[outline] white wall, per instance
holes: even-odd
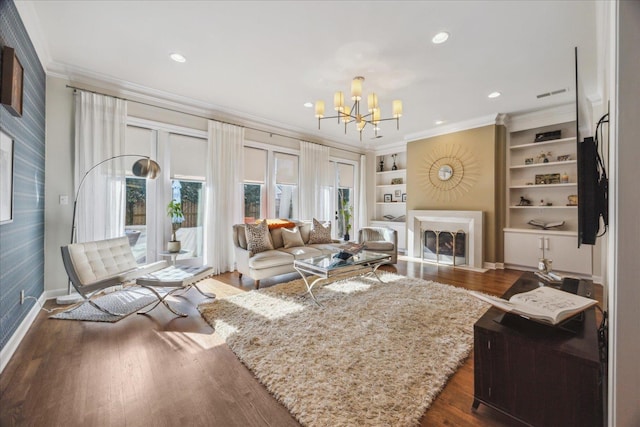
[[[69,243],[71,235],[71,224],[73,209],[73,115],[73,91],[65,87],[68,81],[47,76],[46,91],[46,132],[45,165],[45,257],[44,288],[45,292],[67,290],[67,278],[61,258],[60,247]],[[68,196],[68,205],[60,205],[59,200],[60,195]]]
[[[640,285],[638,281],[638,243],[640,239],[640,223],[637,218],[640,207],[640,193],[638,189],[638,165],[640,161],[640,65],[638,50],[640,43],[640,1],[616,1],[618,7],[617,56],[617,74],[613,82],[615,94],[612,101],[613,134],[611,152],[612,165],[611,170],[612,218],[614,223],[609,251],[610,281],[612,285],[609,290],[611,322],[610,329],[610,359],[611,365],[609,382],[611,391],[609,411],[609,425],[619,427],[640,426],[640,365],[637,360],[640,353],[640,318],[638,314],[640,303]]]

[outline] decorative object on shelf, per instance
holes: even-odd
[[[567,197],[569,204],[568,202],[567,206],[577,206],[578,204],[578,195],[574,195],[570,195]]]
[[[536,159],[537,161],[537,163],[549,163],[549,159],[551,156],[551,152],[549,151],[547,152],[541,151],[540,155],[539,153]]]
[[[398,169],[396,163],[396,156],[397,158],[398,154],[392,154],[393,161],[392,170],[394,170],[394,171]]]
[[[392,194],[384,194],[383,199],[385,203],[389,203],[392,202]]]
[[[428,193],[429,197],[442,201],[453,201],[467,192],[474,186],[479,176],[479,171],[477,162],[471,151],[457,144],[449,144],[440,146],[430,152],[419,165],[417,174],[421,185]]]
[[[379,164],[379,172],[383,172],[384,170],[384,159],[381,157]]]
[[[525,158],[525,162],[524,160],[525,165],[535,164],[534,163],[534,158]]]
[[[167,245],[167,250],[172,253],[180,251],[181,247],[181,242],[177,240],[176,233],[179,228],[184,220],[184,216],[182,208],[181,203],[174,200],[171,200],[167,207],[167,214],[171,220],[172,228],[172,232],[171,239]]]
[[[535,177],[535,184],[537,185],[548,184],[557,184],[561,183],[561,177],[559,173],[554,173],[550,174],[536,174]]]
[[[554,130],[556,131],[552,131],[537,133],[535,136],[534,142],[540,142],[553,140],[562,138],[561,137],[561,130]]]
[[[0,101],[7,109],[11,114],[17,117],[21,117],[23,112],[23,86],[24,70],[15,53],[15,49],[5,46],[2,52],[2,78],[0,90]]]
[[[561,176],[561,183],[569,183],[569,175],[565,172],[563,172]]]
[[[522,196],[520,196],[520,200],[518,204],[518,206],[531,206],[531,201]]]
[[[398,185],[403,184],[403,178],[392,178],[391,183],[391,185]]]
[[[543,199],[541,199],[539,205],[540,206],[545,206],[545,203]]]
[[[528,220],[528,224],[541,229],[546,229],[544,230],[561,227],[566,223],[563,221],[556,221],[546,222],[543,220],[537,219],[533,219],[529,221]]]
[[[344,104],[344,93],[340,91],[334,93],[334,109],[339,114],[335,116],[324,117],[325,107],[324,101],[320,100],[316,101],[315,106],[315,116],[318,120],[318,125],[320,130],[320,123],[322,119],[338,119],[338,123],[344,123],[346,135],[348,122],[355,121],[360,138],[360,142],[362,139],[362,131],[368,123],[373,127],[375,137],[377,137],[379,128],[378,126],[381,121],[395,120],[399,130],[399,118],[403,115],[402,101],[398,100],[393,100],[392,105],[392,117],[382,119],[377,97],[376,93],[370,93],[367,98],[367,106],[368,114],[362,114],[360,107],[360,102],[362,98],[362,84],[366,78],[361,76],[357,76],[353,78],[351,85],[351,98],[354,102],[351,107]]]
[[[566,161],[571,160],[571,155],[567,154],[563,155],[561,155],[557,156],[557,161]]]
[[[401,200],[402,202],[406,202],[407,200],[407,195],[406,193],[402,193]]]
[[[400,189],[396,189],[394,192],[394,196],[396,199],[400,199],[402,194],[402,191]]]
[[[13,176],[14,154],[14,140],[2,131],[0,131],[0,224],[9,223],[13,221]]]

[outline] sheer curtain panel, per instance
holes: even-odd
[[[360,159],[359,190],[358,219],[356,226],[360,228],[364,227],[368,225],[367,199],[366,160],[366,155],[360,155]],[[355,236],[355,230],[354,233]]]
[[[125,153],[125,141],[127,106],[126,101],[107,96],[81,91],[75,92],[75,159],[74,170],[75,192],[86,173],[97,164],[105,160]],[[101,165],[88,174],[78,196],[77,210],[76,233],[78,242],[98,240],[124,235],[125,171],[123,159],[114,159]]]
[[[331,219],[331,194],[330,190],[332,177],[329,165],[329,147],[301,140],[300,145],[300,218],[307,220],[314,218],[323,221],[327,221]]]
[[[204,229],[205,241],[205,259],[207,264],[214,269],[215,275],[235,269],[235,255],[232,237],[232,225],[238,223],[242,223],[243,213],[243,164],[244,128],[228,124],[213,121],[209,121],[206,170],[206,204]]]

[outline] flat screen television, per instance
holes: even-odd
[[[596,127],[595,136],[590,133],[589,120],[586,116],[587,107],[585,98],[580,87],[578,72],[578,52],[576,46],[575,51],[576,104],[577,173],[578,195],[578,247],[583,244],[594,245],[599,234],[602,225],[606,228],[608,224],[608,189],[606,173],[602,160],[599,154],[599,149],[597,137],[598,129],[608,115],[603,116]]]

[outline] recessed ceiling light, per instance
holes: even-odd
[[[487,96],[490,98],[496,98],[500,96],[501,96],[501,92],[495,91],[491,93]]]
[[[311,102],[307,102],[303,104],[304,106],[304,107],[308,108],[312,108],[314,104]]]
[[[182,55],[178,53],[174,53],[170,54],[170,56],[171,59],[177,62],[182,63],[186,62],[186,58]]]
[[[444,123],[444,121],[442,120],[439,120],[435,121],[436,126],[437,125],[440,125]]]
[[[435,44],[439,44],[443,43],[447,41],[449,37],[449,33],[445,32],[439,32],[432,38],[432,42]]]

